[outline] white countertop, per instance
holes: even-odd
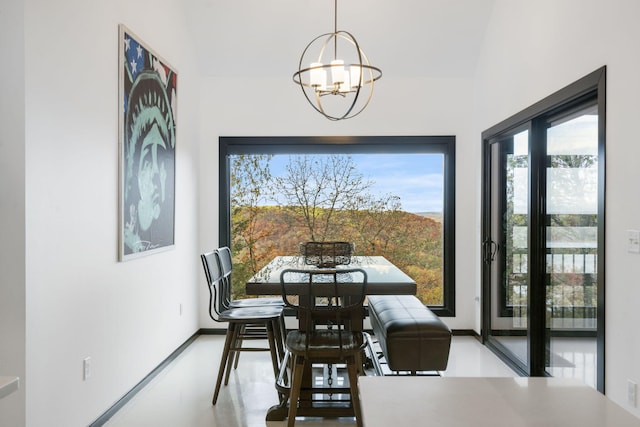
[[[12,393],[17,390],[18,390],[19,386],[19,377],[0,376],[0,399]]]
[[[640,419],[616,404],[602,394],[578,381],[555,378],[482,378],[388,376],[384,377],[359,377],[359,383],[364,427],[412,426],[425,425],[444,427],[475,426],[508,427],[558,426],[567,427],[614,427],[640,426]]]

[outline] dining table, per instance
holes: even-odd
[[[335,266],[335,269],[361,268],[367,275],[366,295],[415,295],[417,290],[416,282],[399,268],[382,256],[352,256],[349,263]],[[280,295],[282,291],[280,277],[283,270],[290,269],[312,270],[320,268],[315,265],[306,263],[304,256],[277,256],[246,282],[246,295],[272,295]],[[355,330],[362,330],[363,318],[353,320],[351,327]]]
[[[367,275],[367,284],[366,291],[367,295],[399,295],[404,294],[415,295],[417,290],[416,282],[398,267],[382,256],[352,256],[349,263],[332,267],[338,270],[352,268],[358,268],[364,270]],[[323,395],[301,395],[301,401],[298,410],[298,415],[302,416],[325,417],[353,416],[353,408],[331,394],[332,377],[336,375],[336,368],[323,367],[322,375],[317,375],[309,369],[305,374],[304,384],[318,386],[318,377],[322,376],[327,386],[327,393]],[[280,274],[287,269],[315,270],[319,267],[307,263],[304,256],[277,256],[260,270],[246,282],[246,293],[250,295],[265,296],[281,295]],[[281,384],[283,377],[276,380],[276,387],[284,398],[276,405],[269,409],[266,417],[266,421],[282,421],[287,417],[288,409],[287,387]],[[373,350],[371,341],[369,338],[368,353],[363,360],[378,364],[377,356]],[[351,327],[355,330],[363,330],[364,317],[351,320]],[[283,364],[289,363],[286,355]],[[297,326],[302,329],[302,323]]]
[[[404,294],[415,295],[417,290],[416,282],[398,267],[382,256],[352,256],[349,264],[337,265],[335,269],[348,268],[362,268],[367,274],[367,295]],[[306,264],[304,256],[277,256],[249,279],[246,284],[246,294],[251,295],[281,295],[280,277],[281,272],[286,269],[318,269],[315,265]]]

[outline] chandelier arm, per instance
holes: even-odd
[[[345,113],[341,118],[342,119],[347,118],[355,106],[359,97],[362,86],[362,72],[361,70],[359,80],[355,94],[354,99],[350,106]],[[355,46],[356,51],[358,55],[358,61],[360,69],[362,70],[362,51],[357,41],[354,36],[350,33],[346,31],[341,31],[341,33],[347,34]],[[362,109],[355,114],[354,115],[359,114],[362,110]],[[368,105],[368,99],[364,106]],[[338,34],[338,32],[335,33]]]
[[[324,111],[320,98],[322,96],[319,92],[315,92],[316,98],[316,102],[319,108],[318,111],[326,117],[327,115]]]
[[[371,80],[364,80],[362,81],[363,85],[372,83],[376,81],[382,77],[382,72],[380,68],[373,66],[362,64],[362,68],[366,68],[369,72],[371,77]],[[374,71],[377,72],[377,76],[373,74]]]

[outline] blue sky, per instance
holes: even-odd
[[[400,197],[403,210],[409,212],[442,212],[443,206],[443,154],[417,154],[356,154],[350,155],[361,174],[367,179],[375,183],[370,190],[373,194],[392,194]],[[289,160],[289,155],[275,155],[271,162],[271,172],[274,177],[284,174],[285,166]]]

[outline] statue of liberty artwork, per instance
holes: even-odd
[[[122,132],[121,137],[121,212],[120,259],[123,260],[169,248],[174,244],[175,191],[175,118],[177,73],[141,42],[122,25],[120,25],[121,59]]]

